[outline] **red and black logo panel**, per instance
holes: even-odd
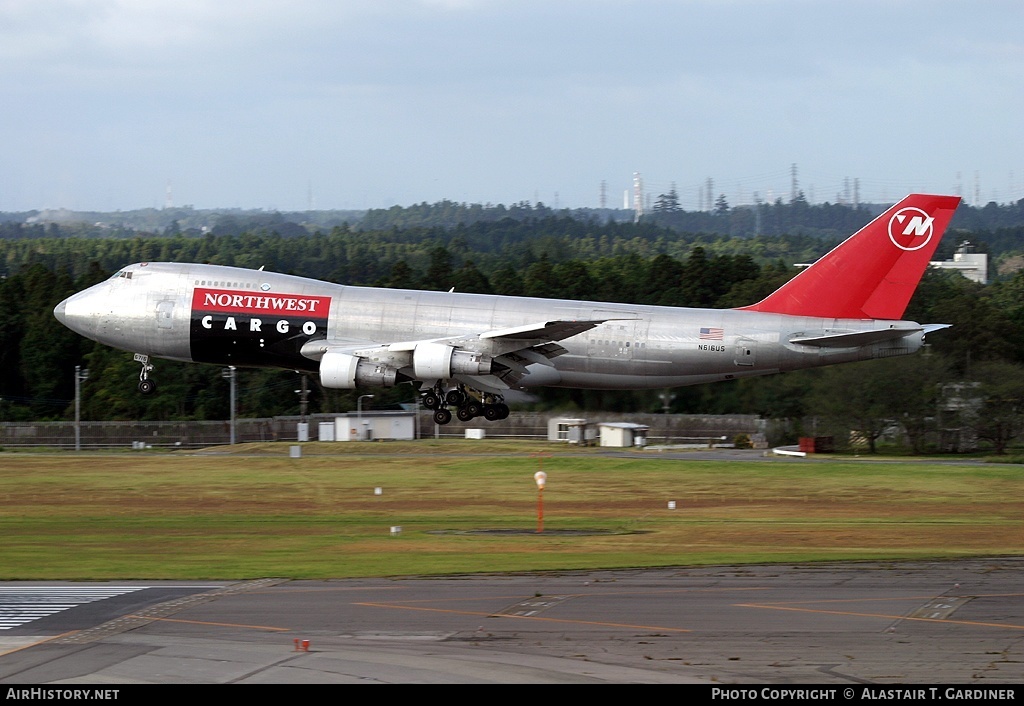
[[[290,367],[314,372],[318,369],[316,362],[301,356],[299,352],[303,344],[312,339],[326,337],[331,297],[290,294],[257,293],[196,287],[193,295],[191,311],[190,342],[193,361],[244,366],[269,366]]]

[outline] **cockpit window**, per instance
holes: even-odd
[[[132,279],[132,272],[130,271],[121,270],[114,274],[111,279],[123,278],[128,279]]]

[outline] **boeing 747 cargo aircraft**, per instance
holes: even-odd
[[[64,325],[94,341],[135,353],[142,367],[138,389],[145,394],[154,390],[152,358],[243,366],[271,366],[319,374],[323,386],[335,388],[387,387],[406,382],[416,385],[438,424],[450,423],[453,409],[460,420],[504,418],[509,412],[503,396],[508,390],[545,386],[609,389],[674,387],[912,353],[920,348],[926,333],[945,326],[900,320],[959,202],[959,197],[915,194],[903,199],[765,299],[737,309],[700,309],[349,286],[282,274],[213,265],[152,262],[128,265],[109,279],[61,301],[53,313]]]

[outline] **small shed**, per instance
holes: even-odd
[[[588,420],[577,418],[551,417],[548,422],[548,431],[547,440],[566,442],[574,441],[579,442],[582,434],[582,428],[586,426]]]
[[[415,412],[385,410],[371,411],[364,411],[360,414],[351,413],[335,418],[335,431],[334,440],[339,441],[400,440],[413,440],[415,436],[415,426],[416,416]]]
[[[642,447],[646,445],[649,426],[640,424],[625,422],[598,423],[600,438],[600,447],[629,447],[633,446]]]
[[[336,441],[336,422],[332,421],[323,421],[318,423],[318,441]]]

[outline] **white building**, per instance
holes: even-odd
[[[379,410],[377,411],[362,411],[361,414],[353,413],[336,417],[334,424],[334,439],[326,438],[322,428],[320,440],[327,441],[414,440],[415,434],[416,413],[412,412]]]
[[[553,417],[548,420],[548,441],[578,442],[582,439],[582,430],[586,428],[587,424],[587,420],[581,418]]]
[[[974,252],[974,248],[969,242],[965,241],[960,246],[954,255],[953,260],[945,261],[933,261],[929,264],[937,268],[957,270],[965,277],[973,281],[985,284],[987,280],[987,254]]]
[[[598,423],[600,434],[600,447],[617,447],[646,446],[649,427],[645,425],[625,422]]]

